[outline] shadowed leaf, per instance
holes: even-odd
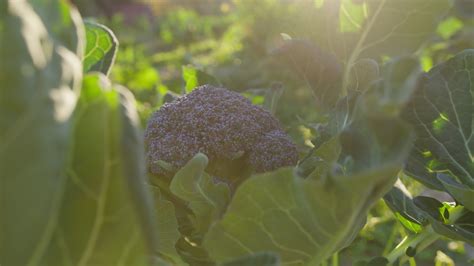
[[[66,169],[70,147],[71,117],[76,103],[81,76],[80,53],[76,50],[77,44],[70,46],[70,40],[47,30],[46,25],[65,23],[61,29],[67,31],[73,39],[83,37],[81,25],[71,18],[71,10],[65,4],[62,16],[49,17],[38,15],[27,0],[6,1],[6,8],[2,0],[0,22],[0,183],[0,214],[1,218],[0,235],[0,265],[18,265],[37,264],[43,255],[51,239],[56,224],[66,179]],[[52,5],[59,5],[59,1],[50,1]]]
[[[409,122],[414,125],[417,135],[415,147],[405,170],[412,176],[421,182],[429,186],[446,191],[472,211],[474,207],[471,203],[474,201],[472,197],[474,189],[474,159],[473,155],[474,145],[474,84],[473,80],[474,72],[474,50],[466,50],[448,61],[437,66],[425,75],[404,115]]]

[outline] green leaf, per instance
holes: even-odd
[[[159,224],[156,230],[156,220],[162,217],[155,213],[155,206],[152,195],[149,189],[145,163],[144,141],[141,129],[140,122],[135,105],[135,99],[132,93],[122,86],[115,85],[115,89],[120,97],[120,120],[122,128],[121,136],[120,147],[120,153],[122,157],[123,171],[132,203],[132,207],[138,217],[138,223],[141,228],[141,232],[144,236],[147,248],[152,262],[157,262],[161,260],[157,258],[153,258],[154,251],[162,252],[164,243],[168,243],[167,239],[163,240],[159,237],[164,235],[163,231],[169,228],[160,228]]]
[[[370,88],[371,83],[375,82],[379,78],[380,72],[378,63],[374,60],[369,58],[364,58],[357,61],[351,69],[350,78],[350,89],[357,91],[364,91]]]
[[[436,176],[436,172],[428,168],[431,164],[432,161],[431,156],[431,152],[427,151],[421,150],[415,145],[408,159],[405,167],[405,171],[412,177],[421,182],[426,186],[430,188],[440,190],[444,190],[444,186],[441,183]]]
[[[472,245],[474,244],[474,225],[473,220],[474,216],[474,212],[464,209],[463,206],[456,206],[449,204],[444,204],[432,198],[419,196],[414,199],[414,203],[424,214],[429,221],[434,231],[439,234],[452,239],[463,241]]]
[[[339,12],[340,24],[340,32],[358,32],[364,26],[364,22],[367,16],[366,9],[365,5],[356,4],[353,0],[342,0]]]
[[[362,29],[359,41],[362,54],[378,56],[383,55],[402,55],[416,51],[430,36],[435,30],[439,21],[450,7],[450,1],[446,0],[434,0],[430,1],[420,0],[367,0],[367,19]]]
[[[138,124],[137,115],[130,97],[120,88],[114,88],[103,74],[85,76],[79,104],[76,110],[71,162],[67,172],[68,176],[63,204],[53,240],[43,263],[50,265],[148,265],[152,262],[157,263],[160,259],[156,257],[155,252],[158,247],[157,234],[151,196],[145,181],[144,160],[137,156],[143,152],[141,136],[135,131]]]
[[[306,178],[319,179],[324,178],[329,174],[340,155],[341,149],[338,137],[335,137],[325,142],[317,149],[314,152],[311,156],[306,158],[299,163],[296,169],[296,173],[300,176]]]
[[[0,213],[2,222],[0,228],[0,265],[25,265],[38,263],[50,241],[57,223],[57,219],[65,184],[71,129],[71,116],[75,107],[81,78],[80,61],[75,51],[71,51],[49,33],[44,24],[55,23],[54,18],[40,17],[33,9],[29,1],[8,1],[5,9],[2,8],[0,19],[0,102]],[[72,34],[80,34],[80,25],[70,24],[67,30]],[[69,16],[70,10],[66,7],[65,16]]]
[[[85,21],[84,23],[86,30],[86,47],[83,62],[83,72],[97,71],[108,75],[113,64],[114,64],[115,58],[118,48],[118,41],[114,34],[110,29],[103,25],[92,21]]]
[[[222,266],[278,266],[280,265],[280,261],[278,255],[276,254],[271,253],[267,252],[260,252],[258,253],[257,253],[242,257],[229,262],[223,263]]]
[[[411,127],[396,117],[391,117],[390,113],[377,112],[373,112],[368,101],[361,99],[352,118],[353,122],[346,127],[342,132],[340,136],[340,141],[342,149],[341,153],[344,159],[346,171],[357,171],[364,169],[376,168],[384,164],[385,161],[404,161],[407,152],[411,149],[413,136]],[[366,113],[365,115],[360,113]]]
[[[403,110],[402,106],[406,105],[410,100],[413,93],[417,87],[419,78],[421,73],[421,66],[416,58],[407,56],[393,59],[384,65],[381,77],[377,82],[373,83],[369,90],[370,91],[366,97],[366,104],[369,105],[373,112],[378,113],[384,113],[388,115],[399,115]]]
[[[474,189],[471,188],[465,185],[459,183],[454,179],[450,176],[445,174],[439,173],[437,177],[444,187],[451,195],[455,195],[457,200],[463,205],[467,208],[471,210],[474,210]]]
[[[212,223],[219,219],[223,214],[230,200],[230,190],[227,184],[217,180],[217,178],[211,177],[203,171],[207,168],[208,160],[205,154],[198,153],[183,167],[175,174],[169,186],[169,192],[167,187],[161,187],[161,191],[165,194],[172,193],[170,197],[174,203],[181,205],[176,214],[179,222],[179,226],[182,237],[178,242],[176,246],[180,254],[186,262],[192,265],[208,264],[212,263],[207,252],[202,246],[202,240]]]
[[[158,250],[160,254],[174,265],[183,265],[184,263],[181,258],[176,249],[176,245],[181,236],[181,235],[178,229],[179,225],[177,220],[176,215],[175,207],[172,202],[168,201],[161,197],[159,189],[157,187],[152,191],[154,192],[156,215],[157,213],[157,226],[159,234],[159,245]]]
[[[197,70],[191,66],[183,66],[182,69],[182,76],[185,83],[185,90],[184,88],[185,93],[189,93],[190,92],[196,87],[199,85],[198,80],[197,74]]]
[[[273,56],[282,64],[294,72],[300,79],[305,86],[309,86],[313,91],[313,95],[318,102],[316,104],[317,108],[321,108],[326,111],[331,109],[338,100],[340,92],[340,83],[342,79],[342,66],[336,57],[332,54],[307,40],[297,39],[292,39],[286,41],[278,48],[272,52]]]
[[[415,127],[417,138],[413,152],[406,168],[407,172],[412,176],[425,184],[447,191],[457,200],[472,210],[472,196],[474,189],[474,159],[473,155],[474,145],[473,130],[474,126],[474,105],[473,101],[474,89],[473,81],[474,71],[474,50],[466,50],[448,61],[437,66],[424,76],[404,116]],[[440,178],[436,178],[436,173],[445,173]]]
[[[190,65],[183,65],[182,68],[182,76],[184,83],[184,87],[183,94],[188,93],[195,89],[196,87],[208,84],[216,86],[221,86],[221,82],[214,76],[208,73],[201,68]]]
[[[463,22],[458,19],[454,17],[450,17],[440,23],[437,29],[437,33],[444,39],[447,40],[453,36],[456,32],[460,31],[463,27]]]
[[[315,152],[314,155],[326,162],[333,163],[337,161],[340,155],[341,149],[340,145],[339,140],[336,136],[321,145]]]
[[[441,211],[442,208],[443,210],[444,205],[436,199],[429,197],[423,196],[419,196],[414,199],[414,204],[429,216],[432,217],[437,220],[442,221],[443,221],[443,215],[444,215]]]
[[[293,175],[293,169],[285,168],[274,172],[252,177],[246,181],[239,187],[222,220],[212,226],[205,238],[204,244],[213,259],[220,262],[261,251],[271,251],[280,254],[282,264],[302,264],[317,265],[335,252],[349,244],[364,224],[368,209],[376,199],[389,189],[400,166],[395,164],[349,176],[335,176],[325,182],[302,178]]]
[[[127,84],[131,88],[136,92],[143,90],[155,90],[156,86],[161,83],[160,77],[158,71],[152,66],[148,64],[144,64],[140,63],[141,64],[136,65],[132,76],[128,78]]]
[[[418,208],[413,202],[411,196],[404,186],[400,179],[396,184],[384,197],[386,203],[395,215],[398,221],[406,228],[412,232],[416,233],[420,233],[423,228],[422,223],[423,225],[425,219],[422,213]]]
[[[69,1],[65,0],[29,0],[34,9],[43,20],[43,22],[52,39],[54,37],[55,42],[59,43],[75,53],[78,57],[82,58],[85,44],[82,40],[84,39],[84,28],[82,19],[79,13],[75,8],[71,7]]]
[[[212,222],[219,218],[225,210],[227,205],[230,200],[230,194],[229,187],[223,183],[214,183],[211,177],[204,172],[208,162],[207,158],[203,153],[199,153],[182,168],[176,173],[171,182],[170,187],[171,192],[183,200],[189,203],[188,207],[192,210],[195,216],[193,220],[194,230],[192,240],[200,243],[203,236],[208,230]]]

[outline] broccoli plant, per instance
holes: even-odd
[[[295,166],[298,159],[296,147],[291,140],[284,132],[279,123],[269,112],[258,106],[251,104],[250,100],[237,93],[221,88],[215,88],[209,85],[197,88],[185,96],[163,106],[150,117],[145,136],[149,169],[153,174],[165,174],[171,171],[179,169],[197,153],[201,152],[207,155],[209,162],[207,172],[217,177],[239,179],[252,172],[258,173],[271,171],[286,166]],[[168,170],[159,162],[170,164]]]
[[[272,113],[230,90],[204,85],[162,106],[150,118],[143,138],[133,96],[127,89],[110,81],[107,75],[114,62],[118,41],[109,29],[90,20],[86,21],[64,0],[8,0],[0,3],[0,214],[0,265],[320,265],[335,253],[350,245],[365,223],[370,208],[383,197],[412,235],[385,258],[375,258],[369,265],[395,262],[406,254],[412,255],[442,235],[472,243],[473,160],[472,156],[474,51],[466,50],[424,73],[416,56],[395,56],[415,52],[426,40],[448,5],[448,0],[431,1],[325,1],[318,9],[326,27],[335,26],[336,31],[326,39],[352,48],[349,54],[338,54],[339,47],[322,42],[317,45],[302,40],[287,40],[284,49],[277,50],[284,60],[306,60],[304,65],[297,65],[296,70],[308,83],[323,121],[314,127],[318,134],[309,153],[299,150]],[[455,201],[448,204],[426,197],[411,198],[403,191],[392,186],[403,171],[428,186],[448,192]]]

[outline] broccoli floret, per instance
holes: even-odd
[[[197,153],[201,152],[207,155],[209,159],[209,165],[206,171],[211,174],[223,178],[234,178],[244,172],[264,172],[271,171],[284,166],[293,166],[297,163],[298,157],[296,146],[282,129],[279,122],[267,111],[261,107],[253,105],[250,101],[241,95],[223,88],[217,88],[209,85],[205,85],[197,88],[190,93],[173,102],[164,104],[160,109],[153,114],[148,123],[145,135],[148,168],[151,173],[161,175],[169,175],[180,168]],[[165,161],[172,169],[163,166],[159,161]]]

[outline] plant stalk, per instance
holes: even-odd
[[[410,247],[415,249],[419,252],[421,247],[425,248],[437,240],[441,236],[434,232],[433,228],[429,225],[421,233],[416,235],[408,236],[391,252],[386,257],[389,262],[389,264],[393,264],[396,260],[406,254],[406,250]]]
[[[332,259],[332,266],[339,266],[339,259],[338,252],[337,252],[333,254]]]

